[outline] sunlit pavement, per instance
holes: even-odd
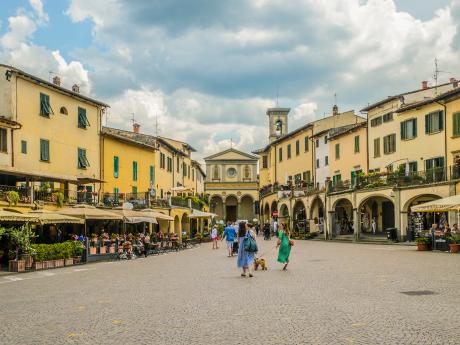
[[[191,250],[129,261],[96,264],[0,277],[0,344],[288,344],[458,344],[460,319],[458,308],[460,304],[460,254],[418,252],[412,247],[368,245],[306,241],[296,241],[291,254],[291,263],[287,272],[281,271],[281,265],[276,263],[275,241],[266,242],[259,238],[260,253],[267,252],[268,271],[256,272],[255,278],[242,278],[236,267],[236,258],[227,258],[223,242],[218,250],[212,250],[209,243]]]

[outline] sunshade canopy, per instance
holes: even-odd
[[[127,223],[140,223],[145,222],[150,223],[157,224],[157,222],[156,217],[147,213],[128,209],[115,209],[112,211],[123,216],[124,221]]]
[[[194,209],[190,215],[187,217],[192,218],[212,218],[218,215],[209,212],[205,212],[197,210]]]
[[[456,195],[448,197],[432,201],[411,207],[411,212],[437,212],[460,211],[460,195]]]
[[[172,216],[166,215],[160,212],[152,210],[153,209],[144,209],[139,211],[143,213],[150,214],[148,215],[154,217],[158,220],[173,221],[174,221],[174,218]]]
[[[81,218],[87,220],[122,220],[123,216],[118,214],[101,209],[99,209],[93,206],[81,204],[73,207],[66,208],[56,211],[56,213]]]
[[[64,215],[54,212],[43,210],[36,210],[28,213],[28,215],[32,215],[33,216],[38,217],[38,222],[41,224],[56,224],[60,223],[73,224],[83,224],[84,220],[80,218]]]
[[[15,222],[38,222],[38,217],[34,215],[25,214],[13,212],[2,210],[0,210],[0,221]]]

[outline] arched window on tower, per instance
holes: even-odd
[[[281,136],[282,132],[283,126],[281,119],[278,119],[275,123],[275,132],[277,136]]]

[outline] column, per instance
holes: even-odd
[[[405,228],[403,231],[403,226],[406,226],[405,225],[401,223],[402,213],[401,200],[400,193],[401,193],[399,189],[398,189],[394,191],[395,196],[393,200],[394,206],[394,212],[395,222],[394,226],[397,230],[397,235],[399,240],[404,241],[406,237],[406,233]],[[406,220],[406,224],[407,226],[407,222]]]
[[[237,219],[241,219],[240,214],[241,216],[241,204],[240,200],[238,200],[237,205],[237,213],[236,217]],[[250,221],[249,219],[248,221]]]
[[[223,221],[225,222],[227,221],[226,208],[226,204],[225,200],[223,200],[222,209]]]
[[[335,211],[329,211],[328,216],[328,223],[327,221],[328,226],[325,230],[325,238],[327,239],[331,239],[334,237],[335,227]]]
[[[353,222],[354,236],[354,240],[357,241],[359,240],[359,234],[360,230],[359,227],[358,212],[357,208],[354,208],[353,211]]]

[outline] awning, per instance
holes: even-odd
[[[0,166],[0,173],[28,178],[32,179],[36,181],[50,181],[63,182],[78,183],[76,176],[60,174],[54,174],[46,173],[39,171],[32,171],[34,170],[24,171],[20,170],[6,166]]]
[[[124,221],[127,223],[140,223],[144,222],[148,223],[157,224],[157,222],[156,217],[144,212],[136,211],[128,209],[114,209],[113,212],[123,216]]]
[[[94,207],[89,205],[80,204],[73,207],[65,208],[56,211],[56,213],[67,215],[80,218],[87,220],[87,219],[92,220],[122,220],[123,218],[122,216],[113,212],[108,211]]]
[[[151,209],[142,209],[144,210],[140,210],[140,212],[149,214],[150,216],[154,217],[158,220],[173,221],[174,221],[174,217],[167,215],[157,211],[155,211]]]
[[[452,196],[432,201],[414,206],[411,207],[411,212],[437,212],[460,211],[460,195]]]
[[[33,216],[38,217],[38,222],[41,224],[83,224],[84,220],[80,218],[64,215],[54,212],[43,210],[34,210],[36,211],[31,211],[27,214]]]
[[[193,213],[187,216],[190,218],[213,218],[217,216],[217,214],[196,210],[195,209],[191,212]]]
[[[104,181],[98,178],[84,175],[82,174],[80,174],[76,176],[76,177],[79,183],[83,184],[94,183],[103,183]]]
[[[38,217],[33,215],[19,213],[2,210],[0,210],[0,222],[5,222],[3,221],[12,222],[38,222]]]

